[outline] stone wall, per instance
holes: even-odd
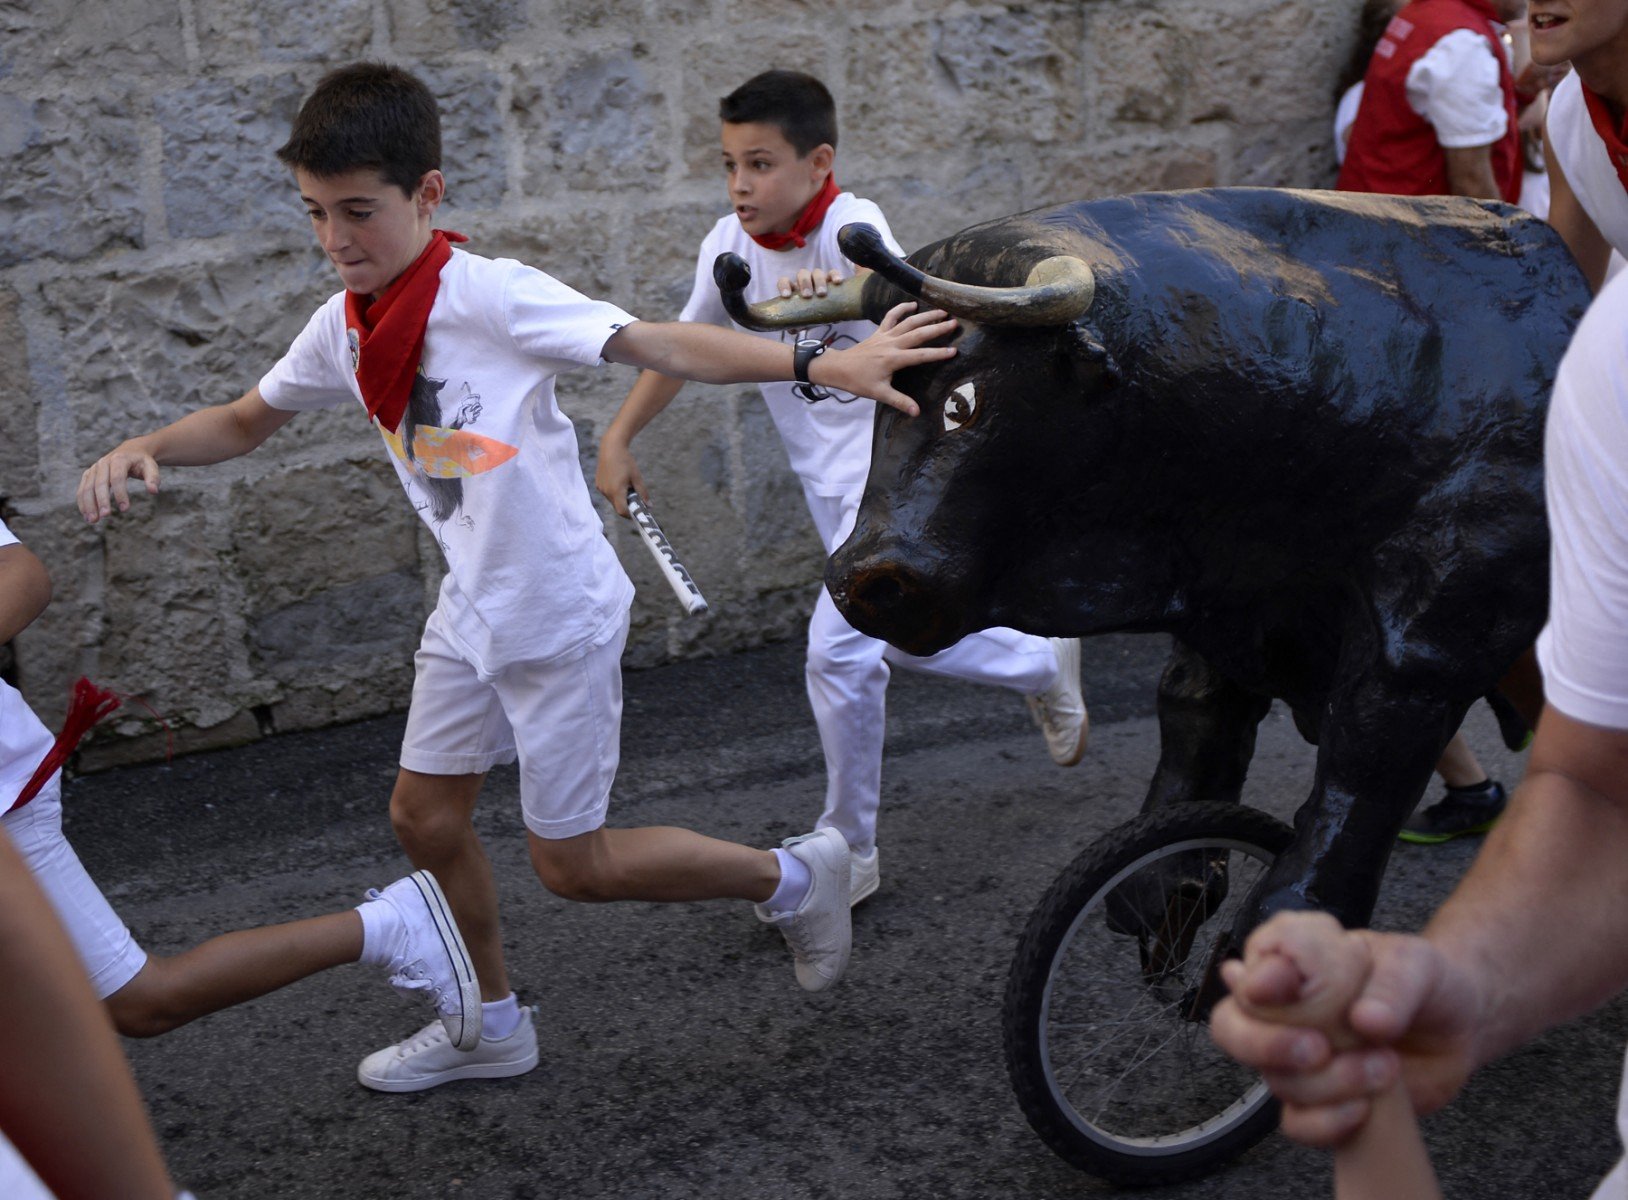
[[[532,261],[577,287],[655,319],[674,316],[686,296],[697,242],[726,207],[716,142],[716,98],[771,64],[811,70],[832,85],[842,117],[839,181],[880,203],[907,248],[975,221],[1051,202],[1131,190],[1230,184],[1321,186],[1331,182],[1331,83],[1353,40],[1357,0],[1035,0],[1010,4],[930,0],[393,0],[0,0],[0,499],[4,519],[52,568],[57,598],[15,647],[14,677],[49,724],[59,721],[71,680],[82,673],[143,699],[168,720],[168,736],[141,705],[129,704],[85,752],[88,766],[228,743],[403,708],[410,693],[412,649],[442,568],[437,548],[403,502],[378,440],[356,410],[301,416],[253,456],[217,467],[169,469],[161,495],[92,530],[70,504],[81,469],[121,439],[247,390],[337,283],[311,239],[292,185],[273,157],[303,94],[328,67],[366,55],[419,70],[443,101],[450,196],[440,223],[470,233],[475,250]],[[753,389],[690,387],[636,447],[665,523],[713,604],[709,617],[685,619],[625,523],[608,530],[639,588],[628,665],[728,651],[798,634],[818,583],[821,554],[769,420]],[[567,376],[559,388],[591,477],[596,440],[634,376],[613,368]]]

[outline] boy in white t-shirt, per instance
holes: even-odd
[[[478,989],[467,951],[434,877],[422,870],[375,893],[357,909],[290,923],[235,931],[168,958],[146,955],[89,876],[63,833],[59,760],[55,740],[15,688],[0,679],[0,824],[56,911],[98,996],[119,1032],[134,1037],[157,1036],[211,1012],[258,997],[329,967],[359,961],[390,967],[394,986],[432,1000],[450,1044],[473,1047],[480,1038]],[[44,565],[0,522],[0,643],[7,642],[36,618],[49,601],[52,586]]]
[[[1552,90],[1545,125],[1545,157],[1550,186],[1549,221],[1566,241],[1596,293],[1617,264],[1611,252],[1628,256],[1628,4],[1620,0],[1570,0],[1563,8],[1535,0],[1529,5],[1528,32],[1531,59],[1542,66],[1557,66],[1569,62],[1573,71]]]
[[[438,104],[420,80],[399,68],[364,62],[329,73],[306,100],[278,157],[291,168],[318,239],[346,289],[320,308],[283,358],[239,401],[199,411],[121,446],[84,472],[78,506],[91,522],[128,506],[127,479],[137,477],[156,493],[160,464],[208,464],[251,452],[300,410],[362,403],[378,424],[408,498],[440,540],[449,568],[421,644],[391,819],[408,857],[440,879],[470,948],[484,1000],[482,1042],[469,1054],[454,1053],[436,1024],[363,1060],[358,1079],[375,1090],[414,1091],[456,1078],[518,1075],[537,1063],[536,1034],[507,984],[491,868],[470,820],[485,773],[495,764],[519,760],[522,804],[534,870],[550,890],[577,901],[747,899],[787,936],[802,986],[819,991],[839,979],[848,957],[848,852],[840,836],[808,836],[767,852],[671,828],[607,829],[604,822],[619,752],[620,664],[633,589],[604,535],[580,470],[575,433],[553,399],[556,373],[609,360],[710,382],[753,382],[794,378],[792,349],[700,325],[649,325],[513,260],[493,260],[451,249],[460,236],[431,228],[443,192]],[[916,405],[888,385],[893,370],[950,357],[954,349],[922,345],[954,328],[941,312],[907,316],[900,305],[864,345],[823,356],[812,368],[817,382],[876,397],[914,414]]]
[[[752,267],[751,302],[799,290],[807,298],[839,284],[853,270],[837,246],[837,231],[852,221],[875,226],[893,252],[902,254],[876,204],[837,190],[833,170],[837,125],[834,103],[824,84],[804,73],[774,69],[752,78],[720,102],[723,160],[734,212],[719,220],[700,246],[692,292],[679,320],[734,328],[711,276],[720,253],[734,252]],[[889,665],[1004,687],[1026,695],[1057,763],[1073,766],[1083,754],[1088,726],[1080,692],[1078,640],[1041,638],[999,628],[982,631],[929,658],[912,657],[852,629],[822,586],[808,627],[807,690],[824,747],[828,779],[825,807],[815,827],[840,831],[852,854],[852,902],[870,895],[879,884],[879,859],[875,843]],[[840,391],[822,396],[786,383],[769,383],[761,389],[828,555],[853,528],[868,470],[875,405]],[[625,518],[628,488],[646,489],[630,447],[633,438],[674,399],[683,382],[648,370],[641,375],[602,438],[595,485]],[[851,321],[759,336],[787,343],[852,344],[874,328],[866,321]]]

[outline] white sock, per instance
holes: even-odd
[[[504,998],[496,1001],[482,1003],[482,1039],[501,1040],[513,1034],[524,1018],[514,992],[512,992]]]
[[[404,925],[397,911],[391,903],[381,900],[368,900],[355,908],[363,924],[363,947],[358,962],[388,967],[392,962],[404,932]]]
[[[812,875],[807,865],[784,849],[778,848],[772,850],[779,862],[781,873],[780,881],[775,891],[762,906],[770,912],[776,914],[796,911],[806,897],[812,886]]]

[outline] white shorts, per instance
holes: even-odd
[[[618,764],[622,691],[620,660],[628,632],[628,615],[608,641],[544,663],[518,663],[484,680],[447,635],[439,608],[429,616],[415,662],[415,682],[400,761],[403,768],[428,775],[480,774],[501,763],[519,761],[522,814],[527,828],[541,838],[562,839],[590,832],[603,825]]]
[[[80,957],[98,997],[104,999],[126,985],[144,966],[148,957],[89,876],[62,831],[60,773],[29,804],[0,816],[1,823],[54,907]]]

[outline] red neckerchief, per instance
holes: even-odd
[[[1619,122],[1613,118],[1606,100],[1583,84],[1581,88],[1589,115],[1596,131],[1604,143],[1609,157],[1623,186],[1628,190],[1628,121]]]
[[[64,725],[47,754],[8,811],[14,811],[29,803],[65,762],[91,727],[120,706],[121,700],[116,694],[98,687],[82,676],[75,684]]]
[[[366,296],[347,290],[345,298],[345,323],[353,339],[353,365],[368,415],[390,432],[396,431],[407,408],[412,385],[421,359],[427,321],[438,291],[440,272],[451,256],[450,243],[468,241],[463,234],[435,228],[423,253],[371,303]]]
[[[824,186],[810,201],[787,232],[761,235],[749,235],[757,244],[772,251],[780,251],[795,247],[800,249],[806,246],[806,236],[819,226],[831,204],[839,193],[834,180],[834,173],[828,173]]]

